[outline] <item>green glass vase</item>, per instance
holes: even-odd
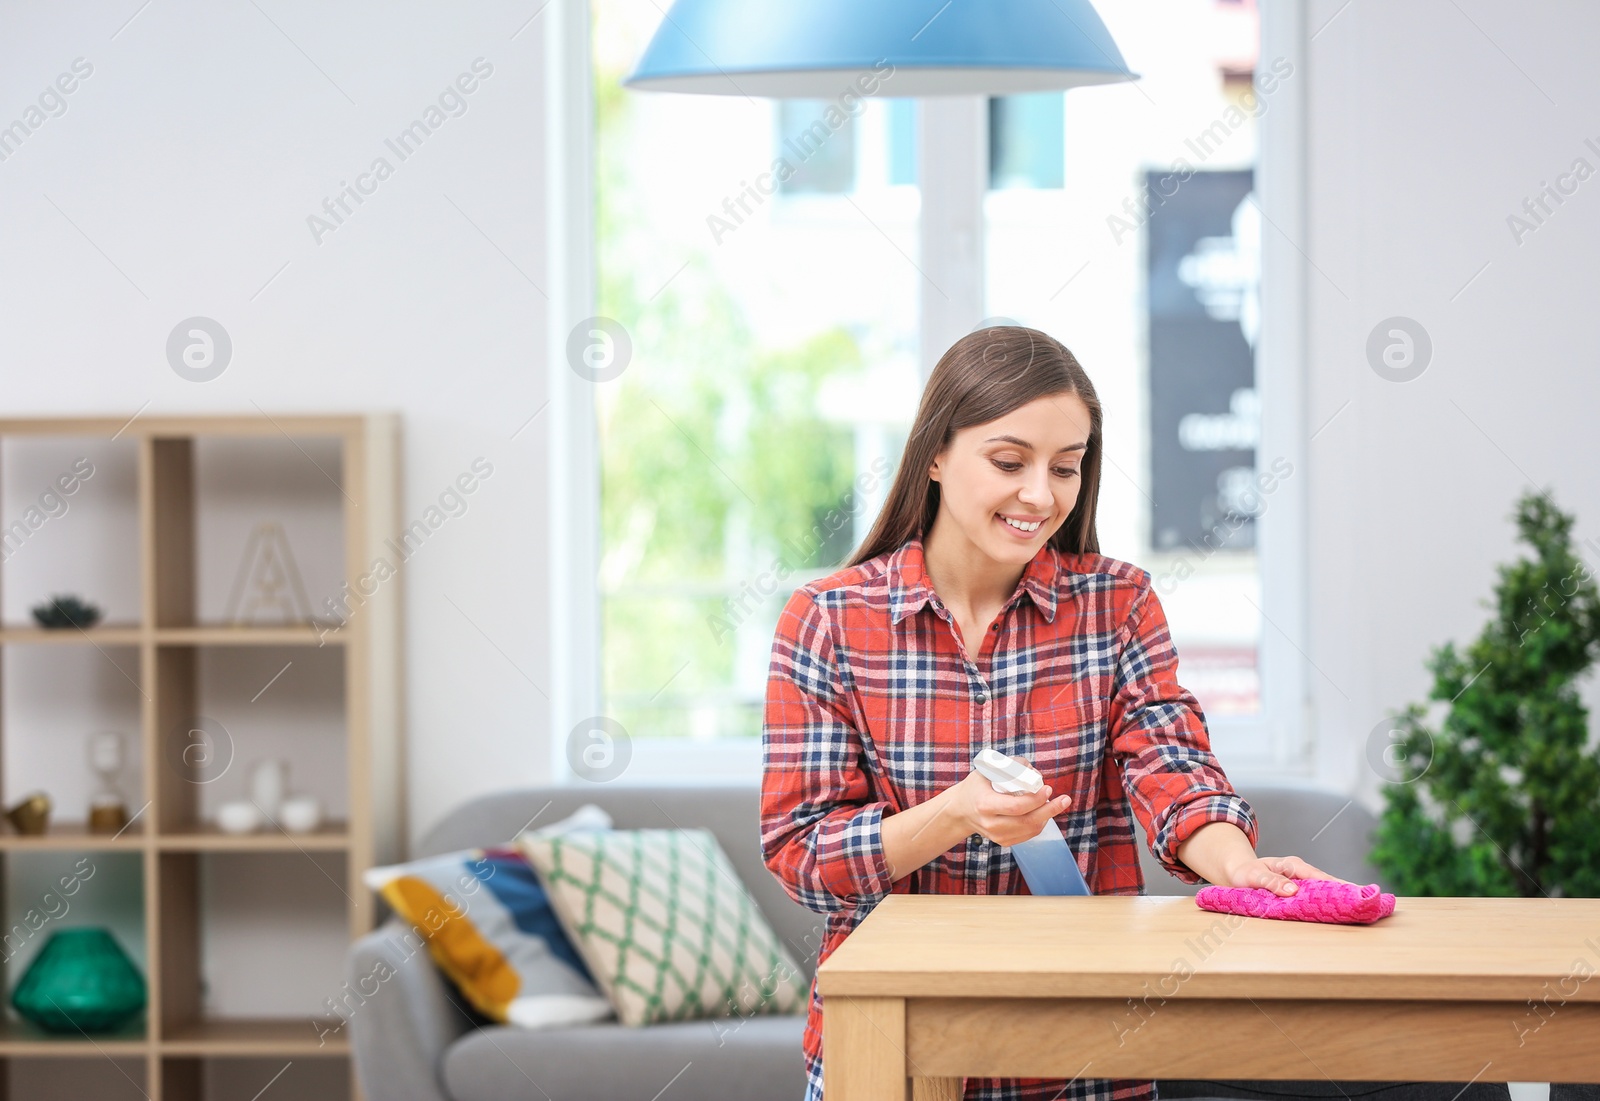
[[[110,931],[96,927],[58,929],[53,932],[25,972],[11,995],[11,1004],[23,1018],[50,1032],[93,1033],[114,1030],[134,1017],[146,1004],[146,982]]]

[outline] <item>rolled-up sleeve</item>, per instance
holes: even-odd
[[[1177,682],[1178,659],[1162,607],[1147,575],[1129,613],[1119,653],[1109,720],[1111,751],[1123,774],[1125,786],[1152,853],[1173,876],[1189,885],[1202,879],[1176,858],[1177,848],[1196,830],[1208,822],[1227,821],[1242,829],[1253,847],[1257,841],[1257,824],[1249,804],[1234,790],[1212,752],[1202,710],[1196,698]]]
[[[771,656],[762,737],[763,763],[760,834],[764,862],[792,898],[814,912],[829,913],[874,903],[891,891],[892,881],[883,848],[881,821],[894,807],[888,800],[873,799],[863,740],[852,720],[847,683],[839,662],[829,615],[813,593],[803,588],[793,594],[779,618]]]

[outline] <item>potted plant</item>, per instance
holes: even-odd
[[[1398,773],[1388,782],[1372,859],[1397,894],[1443,896],[1600,896],[1600,749],[1590,737],[1588,713],[1579,696],[1579,682],[1600,652],[1600,598],[1593,573],[1571,544],[1572,517],[1559,510],[1546,493],[1527,492],[1514,511],[1520,539],[1532,554],[1499,568],[1491,619],[1463,652],[1449,642],[1434,649],[1427,664],[1435,679],[1429,697],[1444,713],[1430,721],[1427,708],[1414,702],[1392,720],[1391,761]]]

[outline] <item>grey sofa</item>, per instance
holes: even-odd
[[[350,988],[368,990],[382,960],[390,973],[348,1016],[357,1075],[369,1101],[505,1101],[524,1098],[595,1101],[662,1096],[673,1101],[800,1101],[805,1091],[801,1015],[670,1023],[629,1030],[613,1021],[577,1027],[532,1031],[486,1024],[440,975],[425,952],[408,953],[400,944],[405,927],[394,920],[353,944],[346,963]],[[478,798],[449,813],[417,846],[417,857],[503,842],[537,816],[536,824],[556,822],[589,801],[604,807],[619,828],[708,828],[714,832],[753,897],[810,981],[822,932],[822,918],[791,900],[762,861],[759,843],[759,789],[745,786],[533,788]],[[1336,876],[1361,882],[1378,881],[1366,860],[1373,820],[1368,811],[1336,794],[1302,789],[1240,787],[1259,815],[1259,852],[1298,855]],[[1180,894],[1194,891],[1168,875],[1141,844],[1147,888],[1151,894]]]

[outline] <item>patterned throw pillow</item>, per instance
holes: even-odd
[[[431,958],[474,1007],[490,1020],[533,1029],[594,1022],[614,1016],[610,1003],[599,990],[562,929],[543,888],[523,853],[514,846],[460,851],[365,871],[364,883],[382,895],[400,919],[411,927],[396,950],[407,958],[425,942]],[[574,830],[608,830],[612,821],[602,808],[588,803],[566,819],[520,836],[558,836]]]
[[[641,829],[519,838],[519,845],[537,871],[564,928],[625,1025],[636,1026],[665,1021],[805,1012],[808,989],[800,984],[801,973],[749,894],[710,830]]]

